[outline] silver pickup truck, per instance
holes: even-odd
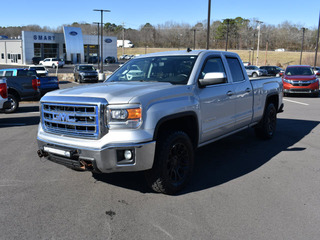
[[[254,127],[257,135],[265,139],[271,139],[275,132],[278,112],[282,112],[282,82],[280,78],[271,78],[259,80],[249,80],[241,60],[237,54],[230,52],[212,51],[206,50],[168,52],[144,55],[129,61],[112,74],[104,83],[82,86],[48,93],[41,100],[41,119],[38,130],[38,156],[73,168],[105,173],[131,171],[145,171],[146,181],[154,191],[170,194],[174,194],[185,186],[192,174],[195,149],[247,128]]]

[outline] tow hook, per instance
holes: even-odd
[[[42,150],[38,150],[37,153],[39,157],[40,158],[48,156],[48,153],[47,153]]]

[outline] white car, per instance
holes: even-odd
[[[48,74],[48,70],[43,66],[39,66],[31,65],[33,66],[29,66],[30,71],[31,70],[35,70],[37,74],[37,76],[47,76]]]
[[[54,68],[59,67],[63,67],[64,63],[65,62],[60,59],[56,58],[45,58],[45,59],[39,62],[40,65],[41,63],[41,65]]]

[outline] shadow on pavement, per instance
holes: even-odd
[[[277,132],[273,139],[268,141],[264,141],[256,138],[253,129],[248,129],[239,133],[203,147],[197,150],[195,156],[195,163],[193,176],[188,186],[181,192],[178,195],[186,194],[211,188],[225,183],[254,171],[269,161],[283,151],[305,151],[305,148],[290,148],[311,132],[320,122],[318,121],[313,121],[286,119],[278,119]],[[92,174],[96,180],[117,186],[145,193],[152,191],[147,187],[143,172],[138,172],[134,173]]]
[[[36,125],[39,124],[40,119],[39,106],[28,106],[20,105],[17,111],[17,112],[9,114],[1,113],[0,114],[0,128],[4,128],[22,126]],[[27,116],[20,115],[22,114],[26,114],[28,113],[34,113],[35,116],[30,116],[30,114]]]

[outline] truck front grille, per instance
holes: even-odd
[[[99,113],[97,105],[81,105],[71,104],[49,103],[42,103],[41,109],[43,129],[48,132],[70,136],[78,137],[95,138],[99,138]]]

